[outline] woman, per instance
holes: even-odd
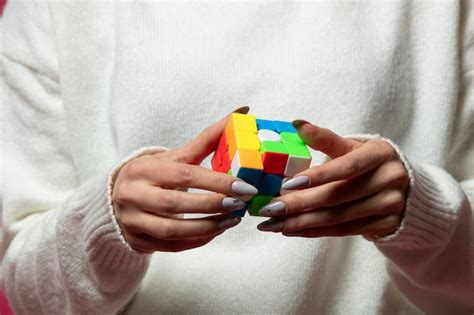
[[[3,20],[4,44],[2,54],[6,92],[5,143],[4,244],[2,254],[3,286],[17,314],[59,313],[90,314],[200,313],[204,314],[363,313],[469,313],[473,311],[472,248],[473,144],[473,31],[472,2],[427,3],[366,1],[359,3],[137,3],[107,4],[9,3]],[[229,112],[248,112],[241,104],[253,104],[252,113],[261,118],[287,120],[303,118],[325,128],[300,120],[293,122],[307,144],[331,158],[284,183],[288,191],[261,211],[269,221],[244,216],[241,222],[227,214],[256,191],[228,175],[213,173],[200,164],[215,148]],[[177,188],[202,188],[212,192],[204,195]]]

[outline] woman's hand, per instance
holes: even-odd
[[[398,229],[405,203],[409,177],[392,146],[384,140],[370,140],[364,143],[352,139],[341,137],[327,129],[320,128],[304,121],[295,121],[294,123],[304,141],[312,148],[323,152],[333,159],[323,164],[304,171],[284,183],[282,195],[260,210],[261,215],[274,218],[260,224],[257,228],[263,231],[281,232],[287,236],[313,237],[359,235],[370,237],[379,237],[391,234]]]
[[[185,146],[171,151],[138,157],[124,165],[118,173],[113,189],[112,197],[116,217],[125,238],[133,249],[143,252],[166,251],[175,252],[202,246],[227,229],[240,223],[240,218],[229,215],[227,213],[243,208],[246,200],[257,193],[256,188],[229,175],[215,172],[198,166],[204,158],[215,150],[226,122],[226,118],[207,128],[196,138]],[[188,193],[175,188],[197,188],[215,192],[214,194]],[[185,213],[201,213],[210,215],[202,218],[183,219],[178,216]],[[248,106],[236,111],[244,113],[248,112]]]

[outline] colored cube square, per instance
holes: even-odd
[[[296,133],[290,132],[282,132],[280,133],[281,141],[284,143],[299,143],[303,144],[304,143],[300,136]]]
[[[216,151],[211,161],[211,165],[213,170],[218,171],[220,172],[221,166],[221,158],[220,153]]]
[[[264,168],[264,172],[268,174],[274,174],[282,176],[284,175],[284,173],[288,159],[288,152],[285,146],[281,143],[277,142],[266,141],[261,144],[260,151],[262,153],[262,157]]]
[[[269,203],[271,202],[271,200],[275,197],[271,196],[258,195],[253,198],[252,199],[249,204],[248,211],[251,216],[259,216],[259,210]]]
[[[284,143],[283,145],[285,146],[287,151],[289,155],[295,156],[299,156],[309,158],[311,158],[311,155],[307,147],[304,143]]]
[[[235,131],[245,131],[255,133],[257,133],[257,130],[256,117],[252,115],[241,114],[237,113],[233,113],[230,117],[226,127]]]
[[[280,192],[282,184],[282,177],[277,175],[271,174],[264,174],[260,179],[260,180],[256,187],[258,190],[259,195],[274,196],[278,194]]]
[[[297,131],[294,127],[290,122],[280,121],[274,121],[275,124],[278,132],[280,133],[284,132],[288,132],[297,133]]]
[[[258,151],[260,147],[260,142],[256,134],[250,132],[242,131],[236,131],[233,136],[232,142],[229,138],[228,140],[229,146],[229,157],[233,157],[236,150],[253,150]]]
[[[262,158],[264,167],[264,172],[269,174],[273,174],[281,176],[283,176],[285,171],[288,159],[288,154],[275,153],[271,152],[266,152],[262,154]]]
[[[277,131],[277,128],[274,122],[275,121],[270,120],[256,119],[257,129],[259,130],[264,129],[268,130]]]
[[[259,155],[259,151],[252,151],[238,150],[235,155],[232,161],[231,166],[232,174],[255,186],[258,182],[260,178],[263,173],[263,166],[262,162],[257,155]]]
[[[226,151],[221,157],[221,166],[222,172],[226,173],[230,168],[231,170],[231,161],[229,157],[229,153]]]
[[[284,174],[285,177],[292,177],[300,172],[305,170],[310,167],[312,158],[310,153],[306,146],[302,142],[301,144],[293,143],[285,143],[289,154],[288,162],[285,169]]]

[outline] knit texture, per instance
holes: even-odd
[[[471,314],[474,310],[473,254],[474,139],[474,31],[472,2],[371,1],[357,2],[243,2],[137,3],[91,2],[52,3],[10,0],[1,20],[2,44],[1,51],[3,208],[0,283],[16,314],[146,314],[317,314]],[[392,143],[411,179],[401,227],[392,235],[377,239],[357,237],[302,239],[261,232],[255,226],[264,219],[244,216],[242,222],[203,247],[179,253],[157,253],[146,255],[135,252],[122,236],[111,201],[115,177],[126,162],[142,154],[153,154],[185,144],[207,126],[245,103],[257,117],[280,120],[305,119],[344,135],[357,135],[363,141],[377,136]],[[314,164],[323,162],[325,157],[314,151]]]

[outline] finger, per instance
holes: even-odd
[[[274,199],[274,200],[259,211],[260,215],[265,216],[274,216],[287,215],[298,212],[313,210],[319,208],[335,206],[370,196],[389,188],[398,189],[405,191],[408,184],[408,176],[402,166],[398,167],[399,162],[394,161],[389,163],[385,163],[376,169],[350,180],[344,180],[333,182],[319,186],[289,193]]]
[[[244,200],[258,193],[258,191],[255,187],[227,174],[216,172],[210,170],[199,166],[160,160],[155,157],[155,156],[143,156],[141,161],[132,161],[126,164],[122,170],[126,175],[132,179],[146,179],[150,184],[162,187],[166,187],[172,189],[180,187],[204,189],[210,191],[221,193],[228,196],[232,195],[240,198]],[[116,193],[122,195],[126,198],[133,194],[135,190],[130,186],[122,185]],[[149,160],[143,163],[143,159]]]
[[[391,214],[400,214],[405,206],[405,198],[403,192],[399,190],[385,190],[371,197],[339,206],[304,212],[288,217],[284,217],[279,220],[268,220],[257,226],[258,230],[276,232],[293,232],[312,228],[329,226],[360,219],[365,217],[384,216]]]
[[[386,142],[381,140],[372,140],[365,143],[358,148],[346,154],[329,161],[319,166],[310,168],[298,174],[292,179],[285,182],[282,187],[284,189],[298,189],[317,186],[334,181],[353,178],[369,171],[377,167],[387,161],[395,159],[397,155],[392,146]]]
[[[347,138],[341,137],[329,129],[319,127],[303,120],[297,120],[292,123],[298,131],[299,135],[304,141],[307,144],[312,148],[316,150],[321,151],[332,158],[336,158],[349,152],[361,145],[360,142]]]
[[[131,204],[140,209],[150,212],[175,214],[180,213],[204,213],[209,214],[222,213],[226,213],[242,209],[247,204],[238,198],[228,197],[222,194],[191,193],[177,190],[173,190],[163,189],[149,184],[145,182],[132,182],[133,188],[129,187],[126,191],[126,195],[122,195],[121,199],[115,200],[119,205],[124,204]]]
[[[221,135],[225,128],[229,115],[228,115],[216,123],[206,128],[195,138],[191,142],[176,150],[172,154],[177,155],[175,160],[184,163],[198,165],[210,154],[217,148]],[[232,112],[237,113],[247,114],[249,110],[249,106],[243,106]]]
[[[126,236],[127,241],[131,247],[137,251],[144,253],[152,253],[157,251],[164,252],[178,252],[187,250],[199,247],[205,245],[211,241],[217,236],[224,232],[219,233],[214,235],[198,238],[192,239],[186,239],[177,241],[173,240],[172,241],[166,240],[159,240],[145,234],[138,235],[136,234],[130,234]]]
[[[383,237],[394,233],[399,228],[401,219],[399,215],[394,214],[383,217],[369,217],[343,223],[338,225],[316,228],[311,228],[295,232],[283,232],[282,234],[286,236],[294,236],[314,238],[314,237],[343,236],[348,236],[357,235]]]
[[[130,233],[144,233],[161,240],[176,240],[203,237],[210,236],[235,226],[240,223],[241,218],[233,216],[214,216],[202,218],[184,219],[180,219],[160,216],[141,211],[137,211],[132,215],[126,215],[121,218],[121,226]]]

